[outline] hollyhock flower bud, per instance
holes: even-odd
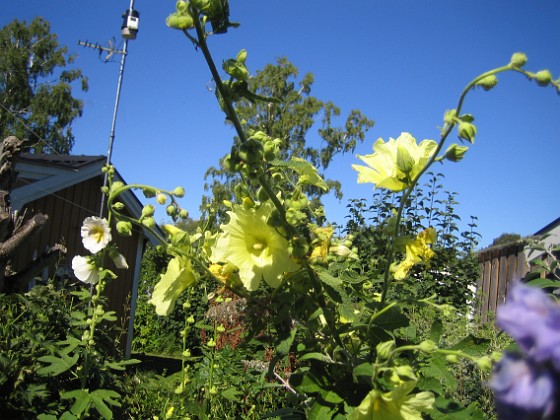
[[[454,143],[449,146],[445,153],[445,158],[453,162],[458,162],[462,160],[464,156],[468,149],[468,147],[466,146],[462,146]]]
[[[157,200],[158,204],[162,205],[166,203],[167,199],[167,196],[165,194],[161,193],[157,194]]]
[[[548,70],[540,70],[542,71],[538,71],[535,75],[535,79],[538,85],[544,87],[548,85],[552,80],[552,75],[550,71]]]
[[[466,140],[473,144],[474,142],[477,131],[475,126],[471,123],[462,121],[458,126],[458,135],[460,139]]]
[[[480,86],[486,91],[488,91],[493,88],[497,85],[498,81],[497,77],[494,75],[490,75],[486,77],[477,82],[476,85]]]
[[[132,233],[132,225],[130,222],[126,221],[120,221],[116,223],[116,228],[118,232],[118,233],[124,236],[130,236]]]
[[[526,63],[527,62],[527,58],[526,54],[519,52],[517,52],[512,55],[510,62],[513,66],[518,67],[523,67]]]

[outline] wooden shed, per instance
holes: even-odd
[[[102,199],[101,187],[104,181],[102,169],[106,163],[106,156],[65,156],[30,154],[23,153],[16,159],[16,168],[18,175],[15,186],[11,193],[12,210],[29,217],[38,212],[48,215],[49,219],[47,224],[27,247],[19,252],[13,263],[16,270],[21,268],[31,261],[46,248],[56,243],[64,245],[67,250],[66,256],[56,265],[44,270],[42,278],[72,276],[71,259],[76,255],[89,255],[83,246],[80,231],[84,218],[91,216],[100,216]],[[135,228],[131,237],[122,237],[113,230],[113,238],[121,252],[126,258],[129,268],[125,270],[114,270],[119,277],[108,284],[105,292],[109,299],[109,309],[115,311],[119,318],[119,325],[124,325],[127,330],[124,346],[127,358],[130,354],[141,260],[146,243],[149,238],[142,229]],[[132,217],[140,217],[143,205],[132,192],[128,191],[121,200]],[[124,182],[117,171],[114,179]]]

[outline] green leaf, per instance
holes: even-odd
[[[338,289],[342,283],[342,281],[338,278],[336,278],[331,275],[326,271],[319,271],[318,275],[319,275],[320,280],[324,283],[336,289]]]
[[[79,389],[81,390],[77,390],[66,392],[61,393],[61,399],[74,399],[75,401],[70,410],[73,414],[79,417],[82,413],[86,413],[92,401],[90,394],[85,390]]]
[[[279,355],[285,355],[289,353],[290,349],[295,337],[297,331],[297,327],[291,329],[290,333],[287,337],[280,341],[280,342],[276,347],[276,349]]]
[[[303,355],[298,359],[301,361],[312,359],[330,363],[332,362],[332,359],[328,356],[321,353],[315,352],[310,352],[312,353],[307,353]]]
[[[79,354],[76,354],[72,357],[67,357],[61,358],[51,355],[47,356],[43,356],[37,359],[39,361],[45,363],[51,364],[37,370],[37,373],[42,376],[50,376],[48,375],[56,376],[68,370],[75,365],[79,358]]]
[[[243,393],[237,389],[232,387],[225,390],[221,393],[222,396],[227,399],[233,402],[237,402],[241,399],[239,397],[243,395]]]
[[[111,390],[98,389],[91,393],[91,398],[94,406],[99,413],[106,419],[111,420],[113,416],[112,410],[106,405],[108,404],[112,406],[120,406],[121,404],[115,399],[120,399],[121,395],[116,392]]]
[[[290,161],[284,161],[276,160],[270,163],[278,167],[286,167],[297,173],[300,176],[297,185],[304,184],[311,185],[324,190],[324,191],[328,191],[328,185],[320,176],[316,168],[311,163],[304,159],[297,157],[292,157]]]
[[[370,378],[373,376],[374,372],[373,367],[371,363],[363,363],[359,365],[354,367],[352,373],[354,377],[363,376]]]
[[[103,313],[102,319],[111,322],[113,322],[117,320],[116,312],[114,311],[108,311]]]
[[[540,288],[547,288],[549,287],[556,288],[560,287],[560,282],[558,281],[548,279],[544,278],[538,278],[527,282],[527,285]]]

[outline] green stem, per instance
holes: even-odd
[[[435,162],[455,124],[457,123],[453,122],[444,126],[437,146],[434,152],[426,164],[412,180],[409,186],[404,192],[400,202],[396,217],[396,221],[394,231],[388,245],[386,257],[387,265],[384,275],[383,287],[381,301],[383,303],[387,296],[390,277],[390,268],[395,252],[395,240],[400,234],[402,214],[404,209],[405,204],[416,186],[420,178],[431,166]],[[509,64],[508,65],[497,68],[481,74],[466,85],[460,95],[456,109],[456,116],[460,115],[466,96],[477,83],[486,77],[507,71],[514,70],[526,74],[524,71]]]

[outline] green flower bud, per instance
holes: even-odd
[[[190,3],[195,7],[200,10],[205,10],[210,4],[210,0],[190,0]]]
[[[189,324],[194,324],[195,322],[195,320],[193,316],[192,315],[190,316],[186,319],[186,322]]]
[[[181,209],[179,213],[179,217],[182,219],[187,219],[189,214],[187,210],[185,209]]]
[[[229,75],[238,80],[245,81],[249,78],[249,72],[245,65],[233,59],[229,59],[224,62],[222,66],[224,71]]]
[[[191,353],[190,350],[186,349],[188,350],[183,351],[182,354],[183,357],[187,358],[191,357]]]
[[[153,217],[148,217],[143,219],[142,218],[142,223],[145,227],[150,228],[154,228],[156,225],[156,223]]]
[[[474,144],[475,137],[477,133],[476,127],[472,124],[471,123],[462,121],[458,126],[458,137],[461,139],[469,141],[472,144]]]
[[[458,362],[458,356],[454,354],[447,354],[445,358],[448,363],[453,363],[453,364]]]
[[[488,371],[492,369],[492,361],[490,357],[488,356],[483,356],[476,360],[476,362],[480,369],[484,371]]]
[[[176,9],[178,13],[183,14],[188,13],[188,7],[189,3],[188,1],[180,0],[176,2]]]
[[[456,110],[454,109],[452,110],[447,110],[444,115],[444,122],[449,125],[450,124],[452,124],[457,116]]]
[[[121,202],[114,202],[112,206],[114,210],[119,211],[123,210],[125,207],[125,205]]]
[[[548,70],[540,70],[542,71],[538,71],[535,75],[535,79],[538,85],[543,87],[548,85],[552,80],[552,75],[550,71]]]
[[[274,141],[269,140],[264,143],[264,156],[265,160],[269,162],[275,160],[277,155],[278,148]]]
[[[172,29],[185,30],[189,29],[194,28],[194,21],[193,17],[188,14],[182,14],[174,13],[169,15],[166,19],[166,25]]]
[[[419,344],[419,348],[421,352],[428,353],[432,353],[438,349],[437,345],[431,340],[425,340]]]
[[[524,66],[525,65],[527,61],[527,57],[524,53],[518,52],[517,52],[512,55],[510,62],[510,64],[514,66],[519,68]]]
[[[395,345],[394,341],[390,340],[385,342],[379,343],[376,347],[377,355],[381,360],[385,360],[389,359],[390,356],[395,347]]]
[[[162,205],[166,203],[167,199],[167,197],[166,195],[162,193],[159,193],[158,192],[156,201],[157,199],[158,204]]]
[[[457,144],[453,144],[448,147],[448,148],[445,153],[445,159],[449,160],[453,162],[458,162],[462,160],[468,148],[467,146],[462,146]]]
[[[169,205],[168,207],[167,205],[166,211],[167,215],[172,216],[176,215],[177,211],[175,205]]]
[[[217,327],[216,330],[216,331],[221,333],[225,332],[225,327],[222,325],[221,325]]]
[[[488,91],[497,85],[498,81],[497,77],[494,75],[489,75],[482,79],[476,83],[477,86],[481,86],[485,91]]]
[[[263,144],[257,140],[250,139],[240,145],[239,150],[239,157],[245,162],[250,165],[255,163],[262,162],[264,150],[263,149]]]
[[[155,211],[155,207],[152,205],[147,205],[143,207],[142,212],[142,218],[146,217],[150,217],[154,215]]]
[[[125,221],[121,221],[117,222],[116,227],[118,233],[124,236],[131,236],[132,232],[132,226],[131,222]]]
[[[143,193],[146,198],[152,198],[156,196],[156,190],[152,188],[148,187],[143,189]]]
[[[207,346],[212,348],[216,346],[216,342],[212,339],[211,339],[207,342]]]
[[[180,198],[184,197],[185,193],[185,189],[182,187],[176,187],[173,191],[172,193],[175,197]]]
[[[236,61],[241,64],[245,63],[247,56],[247,52],[245,49],[241,49],[243,50],[240,50],[236,57]]]
[[[294,237],[290,242],[289,247],[289,251],[292,256],[297,257],[304,257],[309,251],[309,246],[307,242],[304,238],[298,237]]]
[[[104,186],[102,187],[101,188],[101,192],[104,194],[109,194],[109,188],[108,186]]]

